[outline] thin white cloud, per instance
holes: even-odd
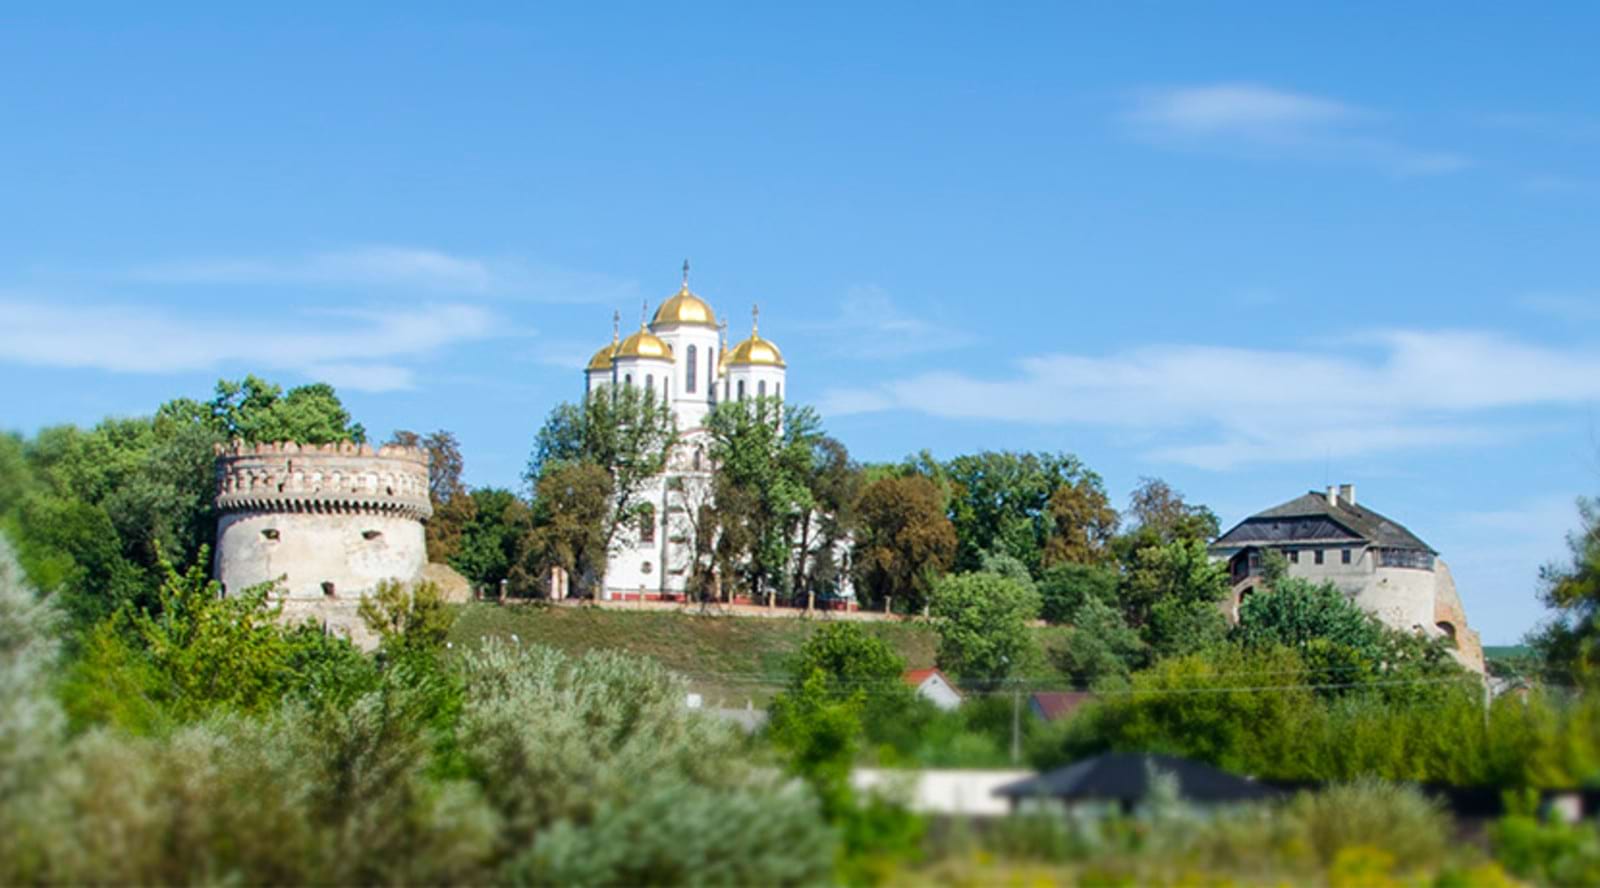
[[[1470,165],[1470,160],[1458,154],[1412,148],[1380,132],[1383,115],[1339,101],[1250,83],[1223,83],[1147,89],[1135,92],[1131,106],[1122,113],[1121,121],[1131,134],[1143,140],[1168,147],[1250,156],[1295,159],[1376,167],[1398,175],[1427,175],[1454,172]]]
[[[877,360],[892,359],[949,350],[970,345],[976,338],[968,331],[943,323],[926,311],[912,313],[896,303],[887,290],[877,285],[861,285],[850,288],[838,305],[838,314],[830,320],[795,325],[792,329],[805,334],[820,335],[826,342],[829,353]]]
[[[0,360],[37,366],[83,368],[132,373],[173,373],[231,366],[262,367],[324,379],[355,390],[386,391],[413,387],[413,373],[398,361],[421,357],[458,343],[486,338],[497,333],[496,319],[483,308],[457,304],[426,305],[412,310],[348,310],[254,316],[234,315],[225,320],[185,317],[150,308],[119,305],[65,305],[47,301],[0,297],[0,314],[8,320],[0,329]]]
[[[284,257],[204,258],[152,263],[132,269],[127,275],[130,279],[158,284],[285,285],[328,287],[376,287],[566,303],[630,304],[638,301],[640,290],[635,282],[604,275],[515,260],[458,255],[425,247],[371,245]]]
[[[1042,355],[1017,362],[1015,372],[997,380],[948,371],[916,375],[872,386],[828,391],[819,402],[827,414],[912,410],[943,418],[1102,427],[1138,436],[1147,458],[1219,470],[1261,462],[1309,461],[1422,447],[1494,442],[1519,433],[1494,423],[1492,410],[1600,400],[1600,352],[1537,347],[1496,334],[1465,331],[1385,331],[1352,338],[1322,349],[1295,351],[1185,345],[1143,347],[1103,357],[1071,354]]]

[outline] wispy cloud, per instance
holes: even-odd
[[[947,418],[1104,427],[1136,440],[1147,458],[1221,470],[1252,463],[1309,461],[1423,447],[1494,442],[1522,433],[1494,421],[1491,411],[1524,406],[1579,403],[1600,398],[1600,355],[1589,349],[1552,349],[1527,344],[1497,334],[1465,331],[1382,331],[1350,339],[1333,347],[1296,351],[1182,345],[1145,347],[1102,357],[1071,354],[1045,355],[1022,360],[1003,378],[980,378],[957,372],[931,372],[858,389],[828,391],[821,400],[822,409],[833,414],[910,410]]]
[[[925,309],[914,313],[898,304],[886,289],[876,285],[863,285],[850,288],[838,305],[838,313],[831,319],[793,325],[801,333],[819,334],[826,339],[830,353],[879,360],[893,359],[960,348],[975,342],[973,334],[954,325],[944,323]]]
[[[47,367],[89,368],[127,373],[168,373],[242,366],[292,372],[357,390],[386,391],[413,387],[414,372],[402,363],[466,341],[486,338],[498,332],[495,318],[484,308],[458,304],[434,304],[413,309],[320,311],[246,319],[204,319],[128,305],[66,305],[44,300],[0,296],[0,312],[8,320],[0,329],[0,361]]]
[[[513,259],[458,255],[425,247],[370,245],[346,249],[277,257],[235,257],[187,259],[146,264],[130,270],[126,276],[134,280],[162,284],[254,285],[273,284],[320,287],[370,287],[531,300],[544,302],[625,304],[638,301],[640,290],[635,281]]]
[[[1458,154],[1412,148],[1382,133],[1382,114],[1340,101],[1248,83],[1223,83],[1147,89],[1134,93],[1132,104],[1121,114],[1121,121],[1136,138],[1167,147],[1251,156],[1371,166],[1398,175],[1430,175],[1457,171],[1470,165],[1470,159]]]

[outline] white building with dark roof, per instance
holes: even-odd
[[[1343,485],[1309,493],[1246,518],[1212,543],[1211,555],[1228,562],[1233,591],[1229,617],[1237,619],[1238,604],[1260,586],[1263,553],[1269,549],[1285,555],[1289,575],[1317,582],[1331,582],[1364,609],[1392,628],[1450,638],[1463,665],[1482,673],[1484,666],[1479,636],[1469,626],[1449,568],[1434,549],[1400,523],[1357,503],[1354,485]]]

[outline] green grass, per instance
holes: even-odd
[[[687,677],[693,688],[705,696],[707,705],[743,706],[747,700],[761,706],[785,683],[790,658],[825,619],[736,617],[666,612],[634,612],[594,608],[549,607],[536,604],[501,605],[478,603],[463,605],[451,633],[453,641],[471,646],[486,637],[508,638],[515,634],[521,643],[547,645],[573,654],[602,649],[622,650],[651,657]],[[910,669],[933,666],[936,636],[926,625],[865,621],[860,625],[889,642],[905,659]]]

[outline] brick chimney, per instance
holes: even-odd
[[[1339,487],[1339,498],[1350,506],[1356,506],[1356,493],[1354,484],[1341,484]]]

